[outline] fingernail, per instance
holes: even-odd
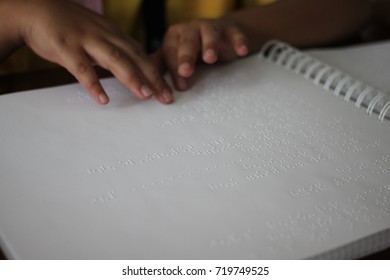
[[[185,62],[180,65],[178,70],[179,74],[179,75],[186,76],[190,74],[191,72],[191,65],[189,63]]]
[[[147,86],[146,85],[142,85],[140,91],[141,89],[141,94],[145,97],[151,97],[149,96],[153,95],[153,91]]]
[[[216,56],[216,52],[212,49],[208,49],[204,54],[205,57],[214,57]]]
[[[164,90],[162,93],[162,97],[165,102],[167,103],[171,103],[173,100],[171,92],[167,90]]]
[[[247,46],[243,45],[240,45],[238,49],[238,55],[243,56],[248,54],[248,50]]]
[[[106,94],[102,93],[101,92],[98,96],[98,98],[101,104],[107,104],[109,100]]]

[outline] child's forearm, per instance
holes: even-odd
[[[290,0],[280,0],[273,4],[247,9],[240,10],[229,15],[225,18],[237,23],[247,35],[249,51],[257,51],[265,41],[271,38],[276,38],[290,43],[300,47],[306,47],[315,45],[332,43],[357,34],[362,27],[369,22],[373,15],[373,2],[368,0]]]
[[[0,61],[6,57],[16,49],[24,44],[21,30],[21,26],[20,22],[23,18],[17,11],[15,4],[17,0],[0,0],[0,17],[1,21],[0,28]]]
[[[75,76],[96,101],[101,104],[107,104],[109,99],[97,76],[94,65],[98,65],[110,71],[135,95],[141,99],[148,99],[154,96],[162,103],[166,104],[172,102],[172,97],[170,87],[152,64],[149,58],[138,43],[124,34],[120,29],[104,17],[68,0],[0,0],[0,15],[2,23],[0,25],[0,58],[3,58],[19,46],[25,44],[38,55],[47,60],[58,64],[64,67]]]

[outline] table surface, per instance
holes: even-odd
[[[0,76],[0,95],[8,93],[41,88],[55,86],[63,85],[76,82],[74,78],[70,73],[65,70],[61,68],[55,68],[51,69],[42,70],[30,73],[23,73],[7,75]],[[385,250],[368,256],[363,259],[373,259],[390,260],[390,248]],[[99,77],[106,77],[111,76],[109,72],[99,68],[95,69],[97,70]],[[0,260],[5,260],[6,258],[2,252],[0,247]]]

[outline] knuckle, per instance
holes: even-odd
[[[150,71],[150,77],[155,81],[161,80],[160,79],[161,76],[159,72],[156,68],[153,67]]]
[[[218,45],[215,41],[212,41],[205,43],[203,47],[203,51],[210,49],[218,49]]]
[[[102,90],[102,88],[100,84],[99,80],[93,78],[87,79],[81,80],[80,81],[84,88],[93,95],[98,95]]]
[[[54,40],[58,45],[59,46],[63,48],[66,48],[71,45],[71,43],[69,37],[62,34],[58,34],[60,35],[56,35]]]
[[[87,89],[92,92],[96,92],[100,90],[100,84],[98,80],[92,79],[94,80],[87,81],[86,86]]]
[[[132,38],[128,38],[127,41],[128,51],[129,49],[130,53],[145,60],[149,60],[146,58],[148,58],[147,54],[144,51],[141,45],[133,39]]]
[[[113,63],[117,63],[117,62],[122,60],[123,59],[123,55],[121,51],[120,51],[116,48],[111,48],[109,51],[108,58],[109,62]]]
[[[180,63],[189,62],[190,64],[193,60],[193,57],[190,55],[184,54],[182,55],[181,55],[179,59]]]
[[[194,38],[190,37],[184,37],[181,39],[181,43],[184,44],[188,45],[193,46],[196,44],[197,44],[197,42]]]
[[[75,74],[78,75],[84,75],[89,72],[89,70],[90,66],[85,62],[84,61],[80,61],[78,62],[77,62],[74,68]]]

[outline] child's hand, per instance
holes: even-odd
[[[43,58],[61,65],[71,72],[100,105],[108,103],[109,99],[102,86],[93,67],[94,63],[110,71],[130,90],[138,97],[142,99],[147,99],[155,95],[160,102],[165,103],[172,102],[171,90],[162,76],[152,64],[149,58],[135,41],[128,37],[109,21],[97,14],[69,1],[57,0],[32,0],[26,1],[12,0],[18,10],[17,14],[20,18],[22,36],[27,45],[35,52]]]
[[[248,54],[248,50],[246,37],[239,27],[232,22],[223,19],[211,20],[213,19],[198,20],[179,24],[170,27],[164,38],[161,54],[170,73],[175,87],[180,90],[186,90],[188,87],[187,79],[193,75],[199,53],[204,63],[212,64],[218,61],[229,61],[234,59],[238,56],[244,56]]]

